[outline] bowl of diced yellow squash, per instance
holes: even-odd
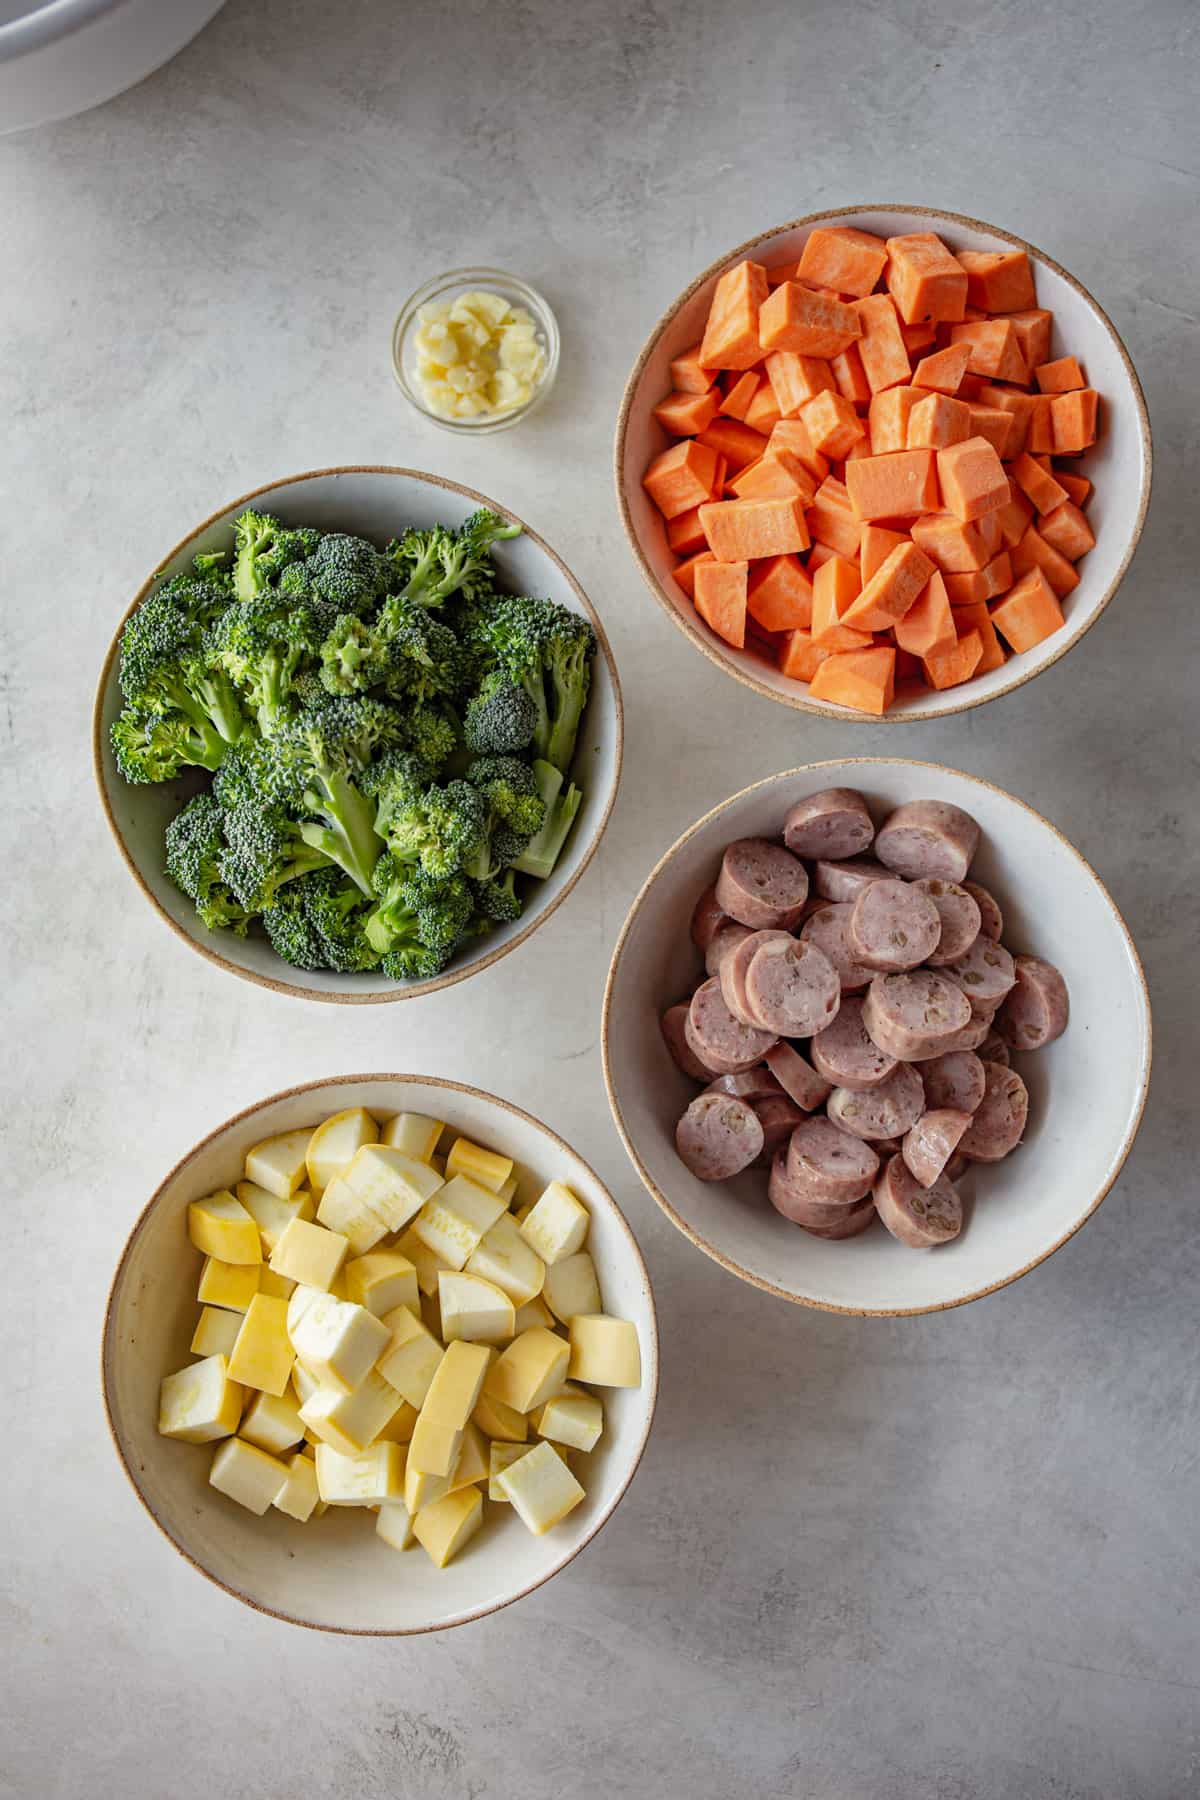
[[[164,1535],[197,1569],[244,1603],[294,1624],[358,1634],[411,1634],[469,1622],[524,1596],[564,1568],[605,1524],[633,1479],[651,1428],[658,1381],[657,1324],[648,1273],[632,1231],[599,1177],[553,1130],[507,1102],[456,1082],[409,1075],[358,1075],[318,1082],[270,1097],[218,1127],[175,1165],[131,1231],[112,1283],[101,1356],[104,1398],[116,1451],[139,1498]]]

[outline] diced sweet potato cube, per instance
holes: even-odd
[[[851,402],[839,393],[827,391],[818,395],[804,406],[802,415],[812,441],[818,451],[834,460],[842,460],[854,444],[866,435],[866,427],[858,417]]]
[[[956,643],[958,637],[944,577],[935,569],[918,597],[903,617],[896,621],[894,628],[897,645],[913,656],[922,658],[936,650]]]
[[[1013,415],[1005,410],[976,403],[968,403],[970,425],[969,435],[984,437],[989,441],[1002,461],[1006,459],[1014,424]]]
[[[894,698],[896,652],[891,646],[881,646],[835,653],[821,663],[811,679],[810,692],[813,697],[879,716],[886,712]]]
[[[1040,519],[1038,528],[1044,541],[1072,562],[1076,562],[1094,546],[1095,537],[1085,516],[1073,502],[1068,499]]]
[[[846,465],[846,487],[855,516],[861,519],[902,518],[934,511],[939,505],[938,473],[935,458],[951,455],[962,446],[954,446],[951,450],[937,452],[926,449],[909,450],[853,461]]]
[[[694,600],[695,582],[695,574],[698,565],[705,562],[716,562],[710,550],[706,549],[680,563],[673,572],[673,578],[687,595]]]
[[[873,453],[869,433],[864,420],[864,435],[858,439],[846,452],[844,462],[868,457]]]
[[[850,629],[841,624],[842,616],[858,596],[862,583],[857,565],[834,554],[819,568],[814,577],[811,629],[814,646],[832,651],[867,647],[872,641],[870,631]]]
[[[987,252],[963,250],[957,253],[958,260],[967,273],[967,300],[970,305],[991,313],[1007,314],[1036,307],[1036,296],[1032,269],[1026,252],[1022,250]]]
[[[936,566],[945,573],[967,572],[983,568],[990,559],[989,552],[978,523],[966,523],[949,514],[930,514],[917,519],[910,528],[912,538]]]
[[[1011,477],[1032,503],[1037,512],[1050,512],[1067,498],[1066,492],[1053,475],[1028,453],[1024,453],[1012,463]]]
[[[985,515],[988,519],[994,518],[997,522],[1003,543],[1010,549],[1018,543],[1033,518],[1033,509],[1010,477],[1010,497],[1007,503],[993,514]]]
[[[1034,376],[1040,392],[1054,394],[1082,389],[1087,385],[1079,363],[1073,355],[1068,355],[1040,365],[1034,369]]]
[[[694,604],[697,612],[717,635],[732,646],[740,649],[744,647],[746,626],[748,566],[746,561],[699,563],[695,572]]]
[[[838,553],[829,546],[815,538],[806,559],[806,568],[811,578],[815,580],[816,572],[825,562]]]
[[[697,443],[726,458],[730,472],[736,474],[749,463],[756,460],[766,452],[768,440],[765,435],[738,421],[718,416],[695,438]]]
[[[993,625],[1016,653],[1031,649],[1062,626],[1064,621],[1057,597],[1041,569],[1034,567],[1025,573],[1003,599],[992,608],[991,616]]]
[[[769,287],[773,288],[788,280],[796,280],[800,279],[798,271],[799,265],[797,259],[789,262],[765,265],[766,273]]]
[[[699,518],[699,505],[667,521],[667,542],[677,556],[685,558],[690,557],[707,547],[707,540]]]
[[[853,307],[860,322],[862,334],[858,344],[859,355],[872,394],[910,381],[911,363],[901,332],[896,309],[888,295],[879,293],[854,302]]]
[[[952,344],[919,361],[912,377],[912,385],[919,388],[956,395],[967,369],[970,353],[969,345]]]
[[[768,435],[782,415],[771,383],[768,378],[761,382],[752,400],[746,415],[745,424],[759,433]]]
[[[722,562],[745,561],[807,549],[810,541],[802,502],[786,499],[743,499],[710,503],[701,507],[701,521],[715,556]]]
[[[707,367],[742,370],[750,368],[760,361],[759,320],[760,309],[769,296],[766,275],[760,264],[747,260],[724,273],[717,282],[700,351],[700,363]]]
[[[846,485],[830,475],[822,482],[811,505],[806,511],[806,522],[813,538],[848,560],[858,557],[861,538],[861,524],[851,505]]]
[[[797,280],[812,286],[828,288],[838,293],[858,297],[870,294],[882,274],[888,255],[886,242],[870,234],[850,227],[816,227],[810,234],[798,263]]]
[[[1087,478],[1060,467],[1055,467],[1053,471],[1055,479],[1066,492],[1069,498],[1076,506],[1081,508],[1087,503],[1092,491],[1092,483]]]
[[[801,408],[822,391],[834,390],[836,384],[829,362],[822,358],[798,354],[793,351],[777,351],[766,358],[765,367],[781,416],[786,418],[798,414]]]
[[[971,436],[971,409],[966,403],[939,393],[931,393],[915,403],[909,415],[907,431],[907,448],[941,448],[962,441]]]
[[[962,320],[967,299],[967,272],[935,233],[913,233],[887,239],[888,261],[885,272],[886,285],[895,302],[901,318],[909,324],[925,321]]]
[[[901,321],[900,328],[903,341],[910,358],[928,349],[937,349],[938,326],[931,322],[908,324]]]
[[[671,519],[697,505],[710,495],[716,467],[716,452],[696,439],[686,439],[653,458],[642,483],[665,518]]]
[[[694,435],[704,430],[714,419],[721,405],[721,391],[714,386],[701,395],[681,390],[672,393],[654,409],[654,416],[665,430],[678,437]]]
[[[1000,527],[998,515],[1000,509],[996,509],[991,513],[983,515],[975,522],[980,538],[986,550],[989,561],[997,555],[1004,546],[1003,532]]]
[[[1029,423],[1034,409],[1034,397],[1017,389],[984,383],[973,403],[1007,413],[1013,421],[1004,451],[997,449],[1003,460],[1014,460],[1025,449]]]
[[[810,630],[798,628],[788,632],[780,644],[778,661],[781,672],[790,678],[809,682],[831,652],[814,647]]]
[[[766,632],[811,628],[813,608],[813,582],[794,554],[761,559],[751,566],[748,583],[747,604],[750,615]]]
[[[936,571],[933,563],[912,540],[907,540],[892,551],[844,614],[844,623],[849,627],[870,632],[887,630],[906,615]]]
[[[1003,550],[979,571],[946,574],[945,582],[949,603],[954,606],[984,603],[1005,593],[1013,583],[1014,573],[1009,553]]]
[[[744,422],[750,405],[763,379],[756,370],[749,370],[743,373],[731,372],[726,378],[724,394],[720,398],[717,409],[722,415]]]
[[[1031,395],[1025,449],[1032,454],[1052,454],[1055,448],[1052,408],[1057,397],[1050,395]]]
[[[1057,549],[1045,540],[1036,527],[1031,524],[1011,552],[1013,570],[1020,577],[1036,569],[1044,574],[1053,592],[1061,597],[1072,591],[1078,584],[1080,578],[1072,563]]]
[[[868,423],[872,455],[882,455],[906,449],[908,424],[913,406],[927,395],[924,391],[911,386],[903,385],[881,391],[872,397],[868,414]]]
[[[692,393],[706,393],[714,383],[716,369],[706,369],[700,361],[700,344],[696,344],[682,355],[672,360],[669,367],[673,388],[678,391]]]
[[[971,630],[952,645],[941,646],[933,650],[923,659],[926,679],[934,689],[943,690],[963,683],[976,673],[982,660],[983,646],[979,631]]]
[[[998,639],[986,604],[976,603],[953,608],[953,618],[956,629],[960,638],[973,630],[979,634],[982,647],[982,657],[974,671],[978,676],[1004,664],[1006,654]]]
[[[861,335],[861,324],[853,307],[814,292],[796,282],[785,282],[771,292],[759,311],[759,335],[762,351],[791,350],[805,355],[826,358],[839,352]]]
[[[794,453],[818,483],[824,481],[829,472],[829,461],[815,449],[803,420],[799,416],[777,422],[770,432],[768,454],[774,454],[784,449]]]
[[[813,477],[794,453],[781,449],[777,452],[769,449],[766,455],[740,472],[730,483],[730,489],[737,498],[797,498],[806,506],[814,499],[816,484]]]
[[[852,344],[830,360],[830,367],[838,392],[855,405],[868,406],[871,396],[871,390],[862,361],[858,344]]]
[[[1016,331],[1023,358],[1028,368],[1032,369],[1048,360],[1049,355],[1053,314],[1049,310],[1034,308],[1029,310],[1009,314],[1008,319]]]
[[[1051,401],[1052,450],[1057,454],[1075,453],[1086,449],[1096,441],[1099,397],[1095,389],[1085,388],[1080,390],[1055,394]]]
[[[1008,479],[993,446],[983,437],[973,437],[936,452],[938,480],[945,508],[963,521],[970,521],[1005,504],[1009,498]]]
[[[860,547],[860,567],[863,583],[867,584],[894,548],[907,540],[909,534],[873,524],[867,524],[862,527]]]
[[[1004,381],[1022,384],[1028,381],[1029,375],[1014,326],[1004,318],[956,325],[951,330],[951,344],[967,344],[969,354],[968,370],[992,381]]]

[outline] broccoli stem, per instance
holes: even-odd
[[[518,872],[544,880],[552,873],[582,802],[582,793],[573,783],[562,793],[564,778],[562,770],[540,759],[533,763],[533,773],[538,792],[546,803],[546,816],[541,828],[512,866]]]
[[[567,657],[552,660],[550,671],[555,693],[556,711],[546,750],[546,759],[565,774],[573,760],[578,732],[590,686],[590,673],[587,655],[582,646]]]
[[[307,790],[303,796],[306,807],[327,821],[324,825],[309,820],[301,824],[300,833],[305,842],[338,864],[367,897],[373,897],[371,875],[383,845],[374,828],[375,805],[344,775],[329,770],[320,777],[320,787]]]

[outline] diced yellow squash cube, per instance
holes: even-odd
[[[421,1295],[420,1311],[422,1320],[431,1334],[437,1338],[439,1342],[444,1342],[438,1295],[434,1293],[433,1295]]]
[[[428,1164],[437,1150],[444,1128],[443,1122],[423,1114],[402,1112],[388,1120],[382,1132],[382,1143],[405,1153],[420,1162]]]
[[[306,1150],[306,1166],[308,1178],[314,1193],[319,1196],[332,1181],[343,1173],[363,1145],[377,1141],[380,1135],[378,1125],[364,1108],[351,1108],[332,1115],[314,1130]]]
[[[239,1426],[239,1435],[254,1445],[275,1455],[280,1455],[300,1442],[304,1436],[304,1425],[295,1396],[287,1392],[277,1396],[258,1391],[254,1395]]]
[[[524,1443],[528,1436],[528,1421],[525,1415],[484,1392],[480,1397],[471,1416],[472,1421],[488,1438],[512,1443]]]
[[[402,1501],[393,1501],[380,1504],[376,1525],[376,1533],[389,1546],[399,1551],[407,1549],[415,1542],[410,1514]]]
[[[516,1335],[520,1335],[535,1326],[542,1326],[550,1330],[555,1324],[554,1317],[539,1293],[516,1309]]]
[[[188,1205],[188,1232],[191,1243],[207,1256],[235,1265],[256,1265],[262,1262],[262,1249],[259,1228],[253,1217],[228,1190],[221,1190]]]
[[[464,1433],[441,1424],[422,1410],[416,1422],[408,1448],[408,1464],[419,1473],[450,1477],[456,1468]]]
[[[555,1180],[547,1187],[520,1224],[520,1230],[528,1243],[547,1265],[552,1265],[582,1249],[588,1231],[589,1213],[565,1183]]]
[[[342,1455],[323,1443],[316,1447],[317,1480],[321,1499],[330,1505],[353,1506],[383,1505],[403,1498],[405,1455],[402,1447],[391,1443],[380,1443],[357,1455]]]
[[[590,1452],[599,1440],[603,1430],[603,1407],[599,1397],[571,1387],[569,1383],[562,1393],[547,1401],[535,1417],[535,1427],[540,1436],[585,1452]]]
[[[543,1297],[556,1318],[566,1324],[577,1314],[600,1314],[603,1310],[602,1297],[592,1257],[588,1251],[579,1251],[553,1264],[547,1269]]]
[[[494,1194],[462,1175],[454,1175],[422,1207],[413,1224],[414,1234],[450,1268],[461,1270],[484,1236],[505,1210],[504,1203]]]
[[[499,1355],[488,1374],[485,1387],[490,1396],[524,1413],[531,1412],[559,1391],[566,1377],[569,1354],[569,1345],[553,1332],[542,1327],[533,1327],[520,1335]]]
[[[349,1252],[349,1240],[343,1235],[314,1222],[293,1219],[285,1228],[270,1256],[270,1270],[297,1284],[325,1291],[330,1289]]]
[[[351,1189],[344,1175],[335,1178],[323,1192],[316,1213],[317,1221],[328,1229],[346,1237],[355,1255],[362,1255],[373,1249],[388,1232],[387,1223]]]
[[[546,1273],[546,1266],[524,1237],[512,1216],[505,1212],[484,1235],[466,1263],[466,1272],[480,1276],[501,1289],[518,1308],[542,1291]]]
[[[554,1526],[585,1498],[584,1489],[551,1444],[543,1441],[496,1475],[496,1482],[530,1531],[538,1537]]]
[[[219,1446],[214,1456],[208,1480],[213,1487],[256,1515],[264,1514],[288,1481],[290,1471],[287,1464],[240,1438],[231,1438]]]
[[[319,1440],[348,1456],[367,1450],[376,1442],[404,1403],[401,1397],[373,1368],[352,1392],[347,1394],[335,1388],[320,1387],[300,1408],[299,1416],[303,1423]]]
[[[413,1406],[421,1408],[444,1354],[442,1345],[412,1313],[407,1307],[399,1307],[384,1317],[383,1322],[390,1332],[390,1339],[378,1361],[378,1371],[395,1391]]]
[[[190,1346],[191,1353],[200,1357],[208,1357],[215,1354],[230,1355],[240,1326],[240,1316],[234,1312],[211,1306],[203,1306]]]
[[[440,1190],[443,1179],[430,1166],[398,1148],[382,1144],[373,1144],[360,1149],[342,1177],[352,1193],[383,1221],[388,1232],[398,1232],[404,1229],[419,1211],[423,1204]]]
[[[522,1442],[492,1442],[489,1446],[488,1498],[509,1505],[507,1493],[501,1489],[498,1476],[532,1448],[530,1444]]]
[[[244,1313],[259,1288],[261,1265],[230,1264],[209,1256],[204,1264],[196,1296],[202,1304]]]
[[[410,1260],[398,1251],[381,1250],[352,1260],[345,1265],[346,1297],[381,1318],[403,1305],[415,1314],[419,1311],[419,1294],[416,1271]]]
[[[391,1335],[387,1327],[364,1308],[327,1294],[319,1294],[292,1323],[291,1336],[295,1351],[322,1385],[350,1392],[359,1385],[389,1344]]]
[[[414,1266],[420,1292],[427,1296],[436,1295],[439,1271],[451,1266],[425,1244],[410,1226],[398,1239],[396,1247]]]
[[[464,1487],[420,1509],[413,1518],[413,1533],[437,1567],[442,1568],[464,1547],[477,1532],[482,1521],[482,1497],[477,1487]]]
[[[448,1345],[431,1382],[421,1412],[452,1430],[462,1431],[479,1400],[494,1353],[488,1346],[461,1341],[455,1341]]]
[[[283,1459],[289,1471],[287,1480],[272,1503],[284,1513],[301,1522],[306,1522],[318,1509],[320,1502],[316,1473],[315,1459],[301,1451]]]
[[[443,1340],[447,1343],[456,1339],[495,1344],[507,1343],[515,1333],[515,1310],[511,1299],[497,1287],[479,1276],[464,1272],[442,1271],[439,1276],[438,1298]]]
[[[287,1301],[257,1293],[252,1299],[244,1316],[229,1364],[230,1377],[243,1385],[277,1396],[282,1395],[287,1387],[295,1355],[287,1328]]]
[[[303,1406],[313,1394],[319,1390],[320,1384],[316,1378],[298,1358],[294,1363],[291,1376],[291,1385],[299,1405]]]
[[[461,1443],[448,1491],[452,1493],[465,1486],[474,1485],[487,1479],[489,1470],[487,1446],[482,1434],[476,1426],[468,1422],[461,1435]]]
[[[513,1159],[489,1150],[461,1136],[455,1140],[446,1157],[447,1178],[460,1174],[498,1195],[513,1173]]]
[[[303,1185],[306,1174],[306,1151],[313,1132],[310,1127],[278,1135],[255,1146],[247,1153],[245,1161],[245,1178],[282,1199],[290,1198]]]
[[[410,1442],[418,1416],[418,1409],[406,1401],[401,1400],[399,1408],[378,1435],[380,1441],[388,1441],[406,1445]]]
[[[236,1185],[237,1198],[255,1220],[259,1228],[264,1254],[269,1256],[283,1231],[293,1218],[311,1220],[315,1214],[315,1196],[306,1188],[302,1188],[285,1200],[252,1182],[243,1180]]]
[[[295,1281],[277,1274],[267,1262],[260,1268],[259,1294],[269,1297],[289,1300],[297,1285]]]
[[[417,1470],[410,1465],[406,1466],[403,1498],[406,1508],[413,1517],[423,1507],[433,1503],[446,1495],[449,1489],[450,1477],[433,1475]]]
[[[594,1385],[637,1388],[641,1381],[641,1360],[637,1329],[631,1322],[604,1315],[581,1315],[573,1317],[569,1326],[570,1352],[569,1376],[573,1380]]]
[[[163,1379],[160,1386],[158,1429],[160,1434],[187,1442],[204,1443],[230,1436],[237,1430],[245,1397],[243,1389],[230,1377],[227,1359],[223,1354],[213,1354]]]

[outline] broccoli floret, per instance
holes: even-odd
[[[214,770],[220,766],[228,750],[226,742],[210,724],[178,713],[164,715],[127,706],[111,726],[110,739],[115,761],[123,778],[132,784],[159,783],[174,779],[184,767],[193,766]]]
[[[304,841],[300,826],[279,807],[245,800],[224,811],[225,848],[220,859],[221,875],[239,903],[250,912],[258,912],[274,904],[282,887],[292,880],[328,865],[330,858]]]
[[[329,967],[340,972],[359,972],[378,967],[380,954],[366,937],[365,928],[371,908],[354,882],[347,880],[337,868],[328,868],[306,876],[302,885],[306,920],[319,938],[323,954]]]
[[[308,969],[322,969],[330,967],[321,936],[307,915],[304,887],[309,877],[301,876],[280,889],[273,903],[262,911],[262,922],[272,946],[280,957],[293,966]]]
[[[482,795],[469,782],[454,780],[442,786],[434,783],[408,801],[389,807],[387,818],[387,841],[398,862],[419,866],[428,875],[443,877],[458,873],[485,847],[488,827],[488,806]]]
[[[311,554],[301,563],[293,563],[284,571],[279,583],[281,590],[294,594],[312,594],[334,606],[339,612],[370,613],[393,583],[394,571],[390,562],[367,540],[352,535],[332,533],[322,536]]]
[[[221,861],[224,849],[222,810],[211,793],[198,794],[170,821],[165,834],[167,875],[195,905],[199,918],[210,929],[229,928],[244,937],[251,915],[237,900],[222,878]]]
[[[490,923],[504,923],[513,921],[521,916],[523,909],[523,900],[516,890],[516,869],[509,866],[492,879],[474,884],[478,910],[481,916]]]
[[[511,755],[476,758],[467,771],[467,779],[487,800],[493,824],[505,825],[519,835],[530,837],[539,830],[545,818],[546,804],[540,794],[531,767]]]
[[[466,707],[463,724],[464,736],[468,748],[478,755],[507,755],[522,751],[530,745],[538,720],[538,711],[525,689],[512,682],[503,670],[493,670],[483,681],[478,691]]]
[[[460,876],[434,877],[406,865],[386,851],[375,867],[374,885],[379,899],[365,926],[368,941],[385,957],[405,952],[420,955],[421,966],[427,973],[437,973],[469,931],[474,912],[472,890]]]
[[[198,577],[204,582],[218,585],[229,599],[233,594],[233,572],[230,562],[230,552],[225,550],[195,554],[192,560],[192,567]]]
[[[207,651],[211,661],[229,674],[254,710],[261,734],[270,736],[293,701],[296,676],[319,654],[328,626],[327,608],[304,601],[282,602],[271,592],[254,601],[234,603],[218,618],[207,636]]]
[[[167,578],[131,615],[121,636],[120,683],[129,708],[113,734],[114,751],[127,779],[135,781],[168,780],[186,763],[215,769],[224,754],[224,746],[238,741],[247,727],[235,689],[226,672],[211,665],[202,647],[210,624],[227,603],[227,597],[212,583],[188,573]]]
[[[380,676],[389,695],[401,701],[419,703],[457,693],[464,686],[465,670],[458,639],[449,627],[408,600],[393,596],[383,603],[373,635],[379,658]]]
[[[586,618],[556,603],[529,597],[508,597],[500,600],[476,625],[501,670],[525,691],[535,710],[533,744],[536,755],[566,773],[573,757],[579,725],[590,688],[590,664],[596,648],[595,634]]]
[[[419,800],[434,778],[433,772],[423,760],[412,752],[390,748],[363,769],[357,781],[363,792],[376,803],[375,830],[380,837],[386,839],[393,819]]]
[[[454,593],[474,594],[481,589],[490,592],[495,577],[489,550],[494,542],[519,536],[522,527],[507,522],[494,513],[481,508],[455,532],[439,526],[428,530],[411,529],[389,547],[389,554],[399,565],[406,581],[399,597],[427,607],[441,606]]]
[[[370,699],[326,699],[323,703],[282,721],[262,760],[261,778],[267,798],[303,817],[299,830],[306,844],[338,863],[364,895],[371,893],[371,872],[382,845],[374,830],[374,805],[356,782],[376,751],[395,742],[399,720],[391,709]]]
[[[345,696],[365,691],[380,681],[386,665],[386,656],[374,629],[353,613],[340,614],[320,650],[320,680],[330,694]]]
[[[533,764],[533,775],[537,789],[546,806],[545,820],[540,830],[512,862],[518,872],[545,879],[552,873],[582,801],[582,792],[572,783],[563,792],[563,773],[551,764],[539,760]]]

